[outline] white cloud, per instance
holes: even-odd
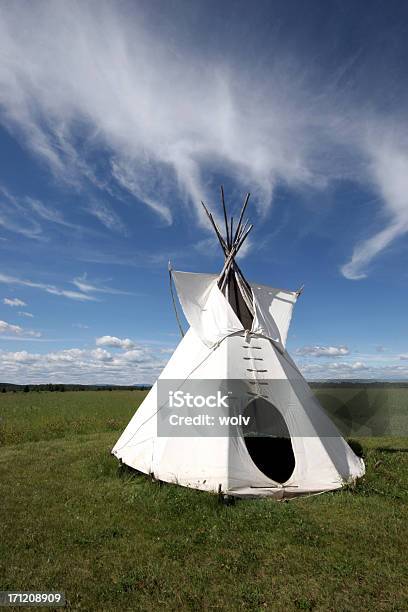
[[[131,349],[135,348],[135,343],[128,338],[123,339],[113,336],[106,335],[96,339],[96,345],[101,346],[106,346],[114,348]]]
[[[115,211],[105,203],[93,201],[88,207],[87,211],[99,220],[105,227],[109,229],[123,234],[128,234],[125,226]]]
[[[35,282],[30,280],[26,280],[0,273],[0,283],[6,284],[8,285],[25,286],[42,290],[50,294],[66,297],[70,299],[82,301],[97,301],[97,298],[81,292],[61,289],[53,285]]]
[[[359,370],[363,370],[367,369],[367,365],[362,362],[358,361],[356,362],[343,364],[345,363],[335,363],[330,365],[329,367],[336,370],[337,369],[341,370],[342,369]]]
[[[129,295],[131,293],[103,285],[99,285],[94,282],[88,281],[86,273],[70,282],[80,291],[62,289],[50,284],[40,283],[25,279],[21,279],[16,277],[0,273],[0,283],[18,286],[24,286],[39,289],[51,294],[65,297],[71,299],[81,301],[100,301],[91,293],[98,293],[120,295]]]
[[[307,346],[296,349],[296,354],[298,355],[314,357],[335,357],[348,355],[350,352],[347,346],[320,346],[317,345],[313,346]]]
[[[321,363],[309,363],[300,366],[300,369],[305,377],[310,380],[360,380],[358,379],[379,381],[386,380],[406,381],[408,378],[408,366],[404,364],[393,363],[391,359],[388,363],[382,364],[368,364],[358,361],[350,363],[343,362],[339,363],[328,362],[323,364]]]
[[[18,315],[28,318],[34,318],[34,315],[32,313],[24,311],[20,311],[19,310]]]
[[[15,363],[19,364],[20,363],[24,364],[28,363],[32,363],[36,361],[41,357],[37,354],[31,354],[24,350],[24,351],[6,353],[0,350],[0,362],[6,365],[11,363]]]
[[[408,155],[407,150],[408,138],[403,149],[401,150],[400,135],[397,142],[393,142],[393,132],[390,134],[371,134],[367,143],[372,159],[370,169],[373,183],[384,202],[384,208],[383,212],[385,227],[368,238],[361,241],[355,248],[349,262],[341,267],[341,271],[345,277],[354,280],[364,279],[367,275],[367,269],[372,260],[380,253],[388,247],[398,238],[408,233]]]
[[[39,288],[43,288],[48,293],[69,298],[70,299],[81,301],[98,301],[97,298],[75,291],[58,289],[58,288],[51,286],[41,286],[39,284],[30,286],[35,286]]]
[[[35,199],[28,197],[25,198],[25,203],[28,203],[34,213],[42,219],[49,222],[56,224],[62,225],[70,228],[77,229],[77,226],[74,225],[65,220],[61,212],[57,210],[47,206],[41,202]]]
[[[18,307],[18,306],[22,307],[27,305],[25,302],[17,298],[4,298],[3,301],[4,304],[13,307]]]
[[[230,46],[221,54],[207,45],[205,54],[196,47],[185,50],[173,28],[161,29],[149,22],[140,3],[30,2],[8,3],[0,8],[0,87],[1,121],[50,165],[56,175],[76,185],[81,180],[90,181],[102,190],[120,190],[146,205],[166,223],[172,223],[174,201],[181,198],[202,220],[200,204],[211,184],[207,177],[214,170],[235,181],[244,191],[250,186],[260,212],[266,213],[278,184],[291,189],[323,189],[331,182],[344,179],[363,183],[380,198],[372,217],[381,210],[386,224],[362,237],[341,271],[349,279],[363,279],[373,259],[408,231],[408,161],[406,142],[406,111],[402,110],[394,126],[387,125],[382,108],[368,116],[367,107],[375,108],[374,100],[344,100],[344,89],[351,93],[354,87],[340,87],[350,76],[342,65],[331,81],[316,84],[308,58],[292,56],[290,46],[274,49],[273,60],[259,70],[251,52],[237,58],[236,47]],[[8,208],[0,211],[0,224],[31,237],[40,237],[41,229],[36,222],[12,217]],[[118,227],[118,220],[100,207],[92,212],[107,226]],[[107,154],[101,178],[93,161],[95,148]],[[57,216],[37,206],[36,214],[60,223]]]
[[[120,186],[142,201],[154,211],[169,225],[172,223],[172,215],[168,206],[164,205],[158,201],[157,194],[154,194],[154,184],[150,177],[150,168],[146,164],[146,172],[144,176],[135,171],[135,161],[122,158],[120,162],[114,159],[111,166],[112,170],[112,174]],[[153,184],[147,185],[150,180]]]
[[[162,348],[160,352],[163,354],[167,354],[170,355],[174,353],[175,349],[174,347],[165,347],[167,348]]]
[[[124,353],[123,354],[121,358],[127,362],[142,362],[144,358],[144,354],[143,350],[139,349],[132,349],[134,350],[129,350]]]
[[[102,285],[99,285],[93,282],[88,281],[86,272],[83,275],[73,279],[72,283],[81,291],[86,294],[93,293],[102,293],[120,295],[130,295],[130,292],[128,292]]]
[[[85,324],[79,323],[73,323],[72,326],[73,327],[80,329],[89,329],[89,326]]]
[[[14,352],[0,351],[0,369],[3,380],[22,384],[51,382],[58,383],[107,384],[122,384],[153,383],[163,368],[168,358],[161,353],[165,347],[159,345],[155,347],[141,346],[136,350],[130,350],[112,353],[103,348],[89,349],[74,348],[43,353],[32,353],[25,350]],[[406,380],[408,376],[408,365],[399,363],[369,364],[365,361],[354,361],[349,363],[328,361],[324,364],[320,359],[318,363],[309,363],[300,367],[304,375],[311,380],[337,379]]]
[[[20,326],[7,323],[7,322],[0,320],[0,333],[9,333],[22,334],[23,330]]]
[[[44,221],[73,229],[79,228],[65,220],[61,212],[33,198],[25,196],[20,198],[12,193],[2,185],[0,185],[0,224],[7,230],[23,235],[28,238],[40,240],[44,240],[43,230],[40,221]]]
[[[31,239],[42,240],[42,229],[38,221],[27,214],[26,203],[17,198],[4,187],[0,185],[0,226],[9,231],[20,234]],[[1,95],[0,97],[0,107],[1,105]]]
[[[2,320],[0,320],[0,334],[9,334],[21,336],[22,335],[29,336],[37,338],[41,336],[40,332],[28,330],[23,329],[21,326],[12,324]]]
[[[377,370],[373,365],[370,369],[365,363],[358,361],[354,362],[329,362],[322,364],[310,363],[301,365],[300,369],[306,378],[351,378],[360,377],[367,374],[370,371]]]
[[[401,354],[400,356],[399,354],[399,359],[402,360],[408,360],[408,354]]]
[[[65,363],[70,363],[68,364],[76,363],[85,353],[83,349],[74,348],[72,349],[67,349],[50,353],[46,356],[48,360],[52,362]],[[38,356],[42,359],[43,359],[43,356]]]
[[[135,351],[129,351],[113,355],[103,348],[98,348],[91,350],[75,348],[45,353],[30,353],[26,351],[10,352],[0,351],[0,369],[4,380],[21,384],[55,382],[94,384],[125,384],[150,383],[154,382],[165,363],[162,358],[158,357],[149,348],[145,347]]]
[[[124,256],[117,253],[111,253],[94,251],[90,251],[78,254],[78,259],[87,263],[94,263],[112,265],[119,265],[139,267],[144,267],[157,266],[162,267],[167,264],[168,260],[189,261],[188,253],[185,247],[178,250],[166,250],[166,252],[156,252],[135,250],[131,256]]]
[[[107,362],[112,361],[112,355],[107,351],[105,349],[97,348],[98,349],[94,349],[91,353],[92,357],[93,357],[99,361]]]

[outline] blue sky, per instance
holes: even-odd
[[[229,207],[237,212],[247,190],[252,194],[249,216],[255,227],[240,264],[249,279],[294,290],[304,283],[306,288],[296,308],[287,346],[307,378],[408,379],[407,291],[408,271],[408,86],[406,57],[408,49],[408,8],[405,2],[223,2],[150,2],[2,2],[0,17],[0,380],[11,382],[151,382],[177,346],[178,332],[169,296],[166,260],[171,259],[176,269],[218,272],[223,259],[200,209],[201,198],[216,211],[220,183],[224,184]]]

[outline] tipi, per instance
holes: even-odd
[[[246,282],[235,257],[253,226],[243,221],[250,194],[245,199],[235,230],[233,219],[227,217],[222,187],[221,189],[225,226],[225,237],[208,209],[203,205],[224,253],[225,261],[219,276],[171,271],[185,316],[190,326],[159,378],[131,420],[111,452],[122,462],[157,479],[199,489],[235,496],[270,496],[280,499],[337,489],[363,475],[365,470],[363,460],[357,457],[323,410],[285,348],[286,339],[294,305],[300,293]],[[202,388],[202,381],[211,381],[212,390],[225,390],[227,384],[230,401],[223,414],[246,416],[246,421],[215,433],[195,427],[190,434],[183,428],[174,434],[162,426],[169,413],[169,394],[162,389],[176,388],[180,391]],[[183,409],[192,422],[199,409],[194,405]]]

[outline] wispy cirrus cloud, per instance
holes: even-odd
[[[56,224],[62,225],[71,228],[75,229],[76,226],[67,221],[64,217],[62,213],[54,208],[47,206],[43,203],[36,199],[29,197],[25,197],[24,200],[25,202],[38,217],[46,221]]]
[[[88,207],[87,212],[89,213],[98,219],[98,221],[108,229],[126,235],[127,231],[126,227],[119,217],[117,213],[109,206],[105,203],[98,201],[92,201]]]
[[[5,230],[16,233],[28,238],[40,241],[47,241],[47,236],[42,225],[53,224],[61,227],[83,231],[80,227],[66,220],[61,211],[34,198],[27,196],[18,196],[13,193],[3,185],[0,185],[0,224]]]
[[[68,289],[63,289],[54,285],[36,282],[28,279],[23,279],[9,275],[0,274],[0,283],[6,284],[12,286],[24,286],[42,290],[50,294],[60,296],[79,301],[98,301],[99,299],[94,294],[99,293],[117,295],[131,295],[131,293],[126,291],[89,281],[85,272],[82,276],[74,278],[71,282],[79,291],[75,291]]]
[[[89,281],[86,272],[81,276],[77,277],[73,279],[72,283],[81,291],[85,294],[100,293],[110,294],[117,295],[131,295],[131,293],[94,282]]]
[[[24,201],[16,197],[4,187],[0,185],[0,226],[6,230],[26,237],[32,239],[39,240],[43,240],[41,224],[32,216],[27,215],[26,207]]]
[[[73,291],[59,288],[53,285],[35,282],[27,279],[23,279],[9,275],[1,274],[0,272],[0,283],[6,284],[10,286],[23,286],[41,290],[53,295],[60,296],[79,301],[97,301],[97,298],[89,294],[78,291]]]
[[[189,256],[187,247],[179,250],[169,249],[161,252],[141,251],[137,250],[133,251],[131,255],[114,252],[87,250],[77,252],[77,260],[87,263],[92,263],[112,265],[136,267],[166,267],[169,259],[178,261],[179,262],[188,261]],[[195,248],[195,244],[191,248]]]
[[[120,186],[145,204],[160,216],[169,226],[172,222],[172,214],[169,207],[160,201],[160,196],[161,188],[157,181],[152,179],[151,170],[146,160],[139,160],[141,164],[145,166],[145,173],[140,173],[140,168],[135,172],[135,159],[130,159],[113,159],[111,165],[112,174]]]
[[[20,307],[28,305],[23,301],[18,298],[4,298],[3,301],[4,304],[13,307]]]
[[[371,83],[367,82],[364,52],[348,58],[334,71],[317,74],[315,57],[324,57],[324,48],[318,56],[299,53],[298,47],[272,33],[270,55],[263,59],[255,53],[239,53],[234,41],[234,23],[230,35],[219,36],[225,47],[186,45],[184,29],[178,37],[173,31],[177,18],[168,29],[159,27],[140,3],[72,2],[66,3],[39,2],[27,4],[8,3],[0,9],[0,48],[4,59],[0,68],[1,122],[47,162],[57,176],[73,184],[88,180],[100,190],[110,190],[112,185],[135,199],[135,205],[146,204],[165,223],[171,223],[176,210],[174,201],[182,199],[201,221],[200,199],[204,199],[213,174],[224,174],[244,190],[250,185],[260,213],[266,215],[278,186],[298,192],[322,190],[343,180],[360,183],[377,196],[372,233],[360,236],[348,261],[340,269],[347,279],[364,279],[376,257],[408,232],[407,171],[407,107],[404,96],[394,94],[394,102],[384,112],[382,95],[386,88],[374,85],[379,79],[376,44],[369,62],[377,68]],[[42,232],[35,220],[26,224],[0,209],[0,225],[36,239]],[[92,212],[106,226],[119,231],[119,220],[100,207]],[[106,156],[102,177],[92,155],[97,147]],[[358,87],[360,80],[364,86],[365,99]],[[37,206],[39,216],[50,214]]]
[[[397,239],[408,233],[408,137],[404,138],[403,134],[395,137],[396,126],[389,126],[389,132],[383,133],[377,129],[368,138],[372,158],[370,166],[372,181],[384,204],[381,221],[382,229],[359,243],[355,248],[349,262],[342,266],[341,271],[345,277],[354,280],[366,278],[368,267],[374,258],[388,247]]]

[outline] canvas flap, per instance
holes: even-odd
[[[227,300],[218,287],[217,282],[218,276],[212,275],[172,271],[172,273],[181,305],[186,319],[202,341],[208,346],[212,346],[229,334],[242,330],[242,325]]]
[[[255,314],[252,331],[266,335],[278,343],[283,347],[285,347],[289,328],[292,316],[293,308],[297,299],[297,293],[285,290],[273,288],[268,286],[250,283],[254,298]]]
[[[229,334],[244,329],[227,300],[217,286],[218,275],[174,271],[172,272],[180,302],[187,321],[206,345],[211,346]],[[297,298],[297,293],[253,283],[249,283],[253,293],[255,315],[251,331],[265,335],[284,347],[292,315],[292,310]]]

